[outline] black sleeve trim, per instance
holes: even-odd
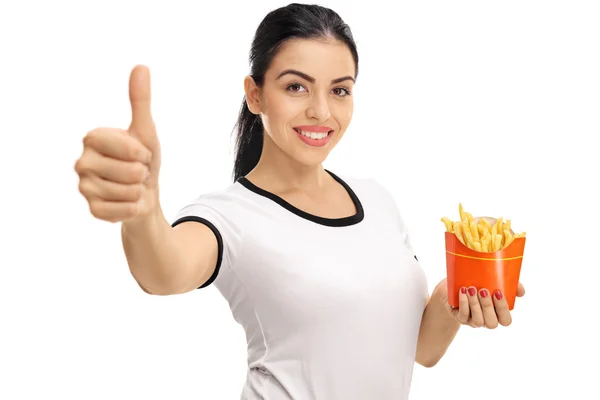
[[[223,253],[223,240],[221,235],[218,229],[209,221],[203,218],[195,216],[187,216],[179,219],[172,223],[172,227],[176,227],[175,226],[185,222],[197,222],[205,225],[211,229],[217,240],[218,248],[218,255],[216,265],[213,273],[209,279],[201,286],[198,289],[204,288],[212,284],[218,275],[222,263]]]

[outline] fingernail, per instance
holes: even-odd
[[[475,288],[472,288],[472,287],[468,289],[469,295],[471,296],[475,296],[476,292]]]
[[[467,293],[466,292],[466,288],[465,287],[461,287],[460,292],[463,294]]]
[[[482,298],[486,298],[488,295],[488,293],[486,289],[482,289],[481,291],[480,289],[480,294]]]
[[[495,294],[496,299],[498,300],[502,300],[503,297],[501,292],[500,291],[496,291]]]

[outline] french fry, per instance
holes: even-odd
[[[474,243],[470,228],[467,220],[466,220],[462,222],[461,227],[463,231],[462,233],[466,243],[467,247],[468,247],[472,249],[474,248],[473,242]]]
[[[504,238],[503,237],[504,228],[503,227],[503,217],[499,217],[496,221],[495,226],[496,224],[496,230],[497,234],[500,234],[500,245],[501,247]]]
[[[485,218],[476,219],[470,212],[465,211],[462,203],[459,203],[459,221],[453,221],[447,217],[441,218],[447,232],[454,233],[460,242],[469,248],[479,252],[497,252],[509,246],[515,239],[525,237],[526,232],[517,233],[513,233],[511,225],[511,220],[500,217],[492,224]]]
[[[465,215],[470,226],[471,221],[472,223],[474,219],[472,215],[472,214],[468,213],[470,212],[465,212]]]
[[[461,224],[460,222],[454,222],[453,225],[453,230],[458,239],[461,243],[465,244],[462,233]]]
[[[470,228],[472,236],[475,242],[479,242],[480,240],[480,238],[476,223],[474,222],[476,221],[471,221],[470,224]]]
[[[460,202],[459,204],[459,216],[461,221],[465,219],[466,216],[464,212],[463,206]]]
[[[494,247],[494,252],[501,250],[502,242],[502,235],[500,234],[496,234],[496,237]]]
[[[441,220],[445,225],[447,232],[453,232],[453,222],[447,217],[443,217]]]
[[[481,219],[484,221],[484,225],[485,225],[487,230],[491,232],[491,228],[492,228],[491,224],[488,220],[484,218],[485,219]]]
[[[504,246],[507,247],[511,244],[514,239],[514,237],[509,230],[505,229],[504,231],[505,239],[506,237],[505,241]]]
[[[487,228],[485,224],[483,219],[482,219],[477,223],[477,227],[479,234],[479,235],[482,239],[484,237],[486,232],[487,232]]]
[[[490,246],[491,248],[491,236],[490,234],[486,232],[486,234],[482,240],[482,252],[489,252],[491,251]]]
[[[495,249],[496,247],[497,227],[497,224],[495,224],[492,226],[491,233],[491,243],[492,249]],[[491,250],[494,251],[496,250]]]

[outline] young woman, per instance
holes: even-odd
[[[349,28],[333,10],[313,5],[292,4],[269,13],[259,26],[250,51],[251,73],[244,80],[245,94],[237,126],[238,132],[233,184],[221,191],[204,195],[182,209],[171,225],[163,215],[159,202],[158,177],[161,160],[159,142],[151,115],[149,71],[142,65],[133,69],[130,81],[132,123],[128,130],[102,128],[89,132],[84,139],[84,152],[74,167],[80,176],[80,189],[95,217],[109,221],[121,221],[123,245],[132,275],[146,292],[158,295],[179,294],[214,284],[230,304],[234,318],[244,327],[247,336],[249,369],[242,399],[293,399],[362,399],[393,400],[407,399],[415,361],[428,368],[438,363],[461,325],[493,327],[511,324],[511,316],[502,294],[468,288],[461,289],[459,309],[449,308],[445,280],[428,295],[425,276],[411,247],[408,232],[389,192],[374,180],[349,178],[323,169],[322,162],[345,134],[353,113],[353,86],[358,74],[358,53]]]

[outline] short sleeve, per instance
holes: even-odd
[[[204,224],[212,231],[216,238],[218,246],[218,254],[217,261],[214,272],[210,278],[198,289],[204,288],[212,284],[217,278],[221,269],[229,267],[234,260],[234,256],[241,241],[240,229],[236,223],[237,205],[232,194],[227,191],[221,191],[200,196],[189,204],[182,208],[176,215],[171,225],[174,227],[185,222],[192,222]]]

